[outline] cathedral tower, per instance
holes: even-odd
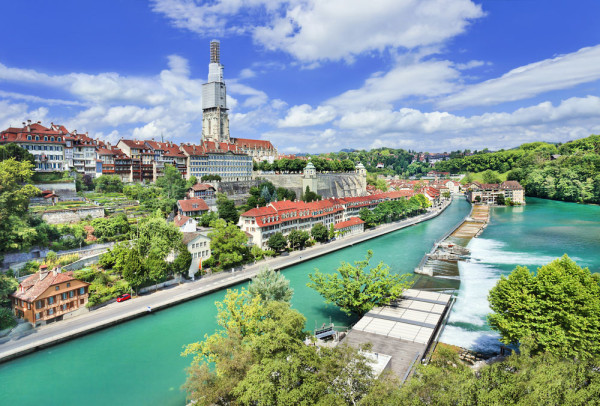
[[[202,136],[202,141],[230,142],[229,123],[226,102],[226,88],[223,77],[223,66],[220,62],[220,43],[217,39],[210,42],[210,62],[209,67],[208,82],[202,85],[202,105],[203,113]]]

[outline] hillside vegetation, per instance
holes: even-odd
[[[527,196],[538,197],[564,201],[588,203],[600,203],[600,135],[593,135],[588,137],[563,144],[556,145],[542,142],[524,144],[515,149],[452,159],[435,164],[436,170],[447,171],[454,173],[479,172],[490,170],[502,173],[507,172],[507,180],[517,180],[525,187]]]

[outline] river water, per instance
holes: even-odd
[[[72,405],[76,404],[103,405],[121,403],[132,405],[185,405],[185,393],[179,389],[185,380],[185,369],[192,359],[179,357],[184,345],[199,340],[216,330],[214,302],[222,299],[226,292],[217,292],[171,308],[82,337],[0,365],[0,405]],[[444,213],[432,220],[370,240],[289,268],[283,272],[295,290],[292,305],[307,317],[306,327],[309,331],[331,319],[339,327],[354,322],[332,305],[326,306],[318,294],[307,287],[308,275],[317,268],[324,272],[333,272],[343,260],[349,262],[363,259],[368,249],[374,250],[373,264],[383,260],[397,273],[412,273],[425,252],[429,251],[434,241],[468,214],[471,206],[462,199],[457,199]],[[426,285],[430,280],[422,278],[421,283]]]
[[[600,272],[600,206],[583,205],[532,198],[527,198],[527,206],[507,208],[492,208],[491,221],[480,237],[470,241],[468,247],[471,251],[471,261],[459,263],[460,281],[460,290],[448,323],[440,341],[484,352],[495,352],[499,346],[498,335],[490,330],[486,322],[486,315],[491,311],[487,299],[488,292],[494,286],[501,275],[507,275],[518,265],[527,266],[530,270],[534,270],[566,253],[581,266],[587,267],[593,272]]]

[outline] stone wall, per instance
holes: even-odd
[[[249,196],[249,192],[251,187],[258,186],[262,181],[254,178],[253,180],[241,181],[219,182],[209,182],[214,186],[218,193],[222,193],[226,195],[229,199],[234,200],[235,204],[238,205],[245,204]]]
[[[324,198],[337,197],[341,197],[362,196],[366,194],[366,177],[362,176],[357,173],[332,173],[330,174],[317,174],[316,185],[317,183],[317,193]],[[305,188],[303,187],[305,178],[303,174],[261,174],[260,177],[271,182],[277,187],[283,187],[294,191],[299,199]]]
[[[53,211],[47,211],[42,214],[42,219],[51,224],[77,223],[89,216],[92,218],[100,218],[104,217],[104,208],[98,207],[68,209]]]
[[[75,180],[70,182],[52,183],[41,183],[32,185],[41,190],[52,190],[61,197],[67,197],[76,196],[76,189]]]

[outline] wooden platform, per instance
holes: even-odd
[[[391,356],[391,369],[401,380],[411,367],[415,360],[423,357],[426,348],[437,328],[442,321],[442,315],[451,298],[448,294],[413,289],[409,289],[404,292],[402,299],[390,305],[375,308],[364,316],[356,323],[342,342],[354,346],[370,342],[372,346],[371,352],[385,354]]]
[[[470,239],[476,236],[482,229],[486,225],[489,218],[489,206],[485,205],[474,205],[470,216],[452,235],[453,237],[462,238],[466,238]]]

